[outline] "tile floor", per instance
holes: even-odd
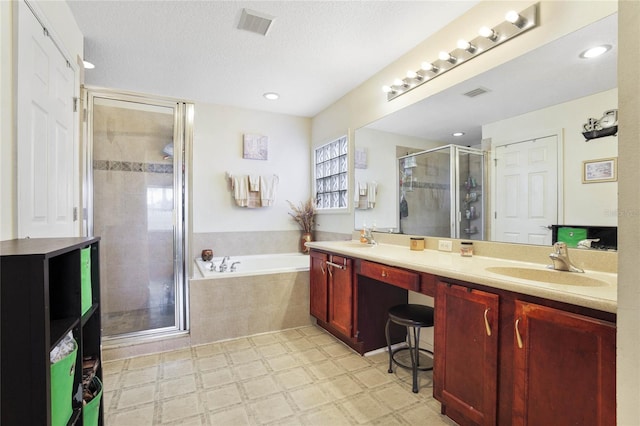
[[[420,393],[412,394],[410,372],[400,368],[393,374],[388,374],[386,352],[363,358],[319,327],[309,326],[157,354],[107,362],[103,365],[105,424],[111,426],[176,425],[359,425],[456,425],[440,413],[440,404],[432,398],[432,372],[420,372]]]

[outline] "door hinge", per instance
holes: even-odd
[[[77,221],[78,219],[78,209],[79,208],[75,207],[73,209],[73,221]]]
[[[78,110],[78,97],[73,97],[73,112],[77,112]]]

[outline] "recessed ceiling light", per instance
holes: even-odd
[[[95,67],[96,66],[92,63],[88,61],[84,60],[83,63],[85,69],[94,69]]]
[[[275,100],[279,99],[279,94],[274,92],[268,92],[263,94],[263,97],[269,100]]]
[[[463,132],[454,132],[456,133],[452,133],[452,136],[456,137],[460,137],[466,134]]]
[[[588,49],[581,53],[579,57],[588,59],[597,57],[605,53],[611,49],[611,45],[599,45],[601,46],[596,46]]]

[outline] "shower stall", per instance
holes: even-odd
[[[186,295],[184,258],[186,221],[185,208],[185,147],[191,136],[193,105],[184,103],[89,89],[86,98],[88,111],[87,126],[87,225],[89,235],[101,236],[102,331],[106,338],[153,335],[187,329]]]
[[[480,150],[454,145],[448,145],[398,157],[400,232],[406,234],[478,240],[484,239],[486,218],[485,206],[486,202],[483,190],[485,183],[485,153]]]

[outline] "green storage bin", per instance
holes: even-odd
[[[83,417],[83,426],[98,426],[98,421],[100,408],[100,404],[101,396],[103,391],[102,384],[98,377],[94,377],[92,380],[92,384],[98,387],[99,390],[95,397],[84,406],[82,411]]]
[[[81,250],[81,311],[83,315],[91,308],[92,304],[91,268],[91,246]]]
[[[567,247],[576,248],[579,241],[583,240],[587,238],[587,229],[583,228],[563,227],[558,228],[557,237],[558,242],[565,242],[567,245]]]
[[[73,412],[72,405],[73,384],[75,371],[75,366],[77,355],[77,345],[76,343],[74,351],[65,357],[51,365],[51,422],[52,426],[66,426]]]

